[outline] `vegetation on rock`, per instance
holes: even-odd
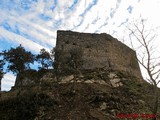
[[[56,49],[56,51],[53,49],[49,54],[45,49],[41,49],[40,53],[38,55],[34,55],[30,52],[26,51],[21,45],[16,48],[12,48],[8,51],[6,50],[2,52],[3,57],[8,63],[8,70],[12,71],[12,72],[17,74],[16,85],[17,85],[8,92],[2,92],[2,96],[0,100],[0,119],[5,120],[22,120],[20,119],[29,120],[97,120],[115,120],[122,119],[117,116],[119,114],[136,114],[140,115],[144,114],[150,114],[154,113],[152,106],[155,106],[154,102],[152,102],[149,100],[155,97],[153,93],[155,89],[155,87],[135,76],[137,71],[133,72],[111,69],[105,67],[101,68],[87,69],[83,69],[84,65],[84,58],[85,51],[82,50],[81,47],[76,47],[79,43],[78,44],[73,42],[72,45],[76,48],[70,50],[66,52],[62,45],[61,47],[64,49]],[[130,56],[129,64],[132,69],[140,71],[134,56]],[[37,61],[41,65],[39,71],[30,69],[30,63],[34,63],[32,62]],[[0,60],[0,74],[3,78],[3,68],[4,62]],[[55,57],[55,64],[54,69],[48,69],[53,67],[53,60],[54,52],[56,52]],[[110,63],[112,61],[107,61],[108,67],[115,66]],[[160,92],[159,88],[156,87],[157,96]],[[86,55],[90,54],[90,47],[85,49],[89,50]],[[125,49],[132,51],[135,56],[135,52],[126,47]],[[160,119],[160,115],[156,114],[157,119]],[[68,46],[71,43],[67,41],[65,42]],[[143,119],[141,115],[136,119]],[[99,50],[94,51],[94,49],[92,49],[93,54]],[[116,46],[119,42],[114,41]],[[97,62],[99,58],[96,58],[96,63],[101,64]],[[158,108],[155,113],[159,113]],[[96,47],[95,43],[92,47]],[[107,64],[103,60],[103,64]],[[87,61],[88,65],[90,64],[89,61]],[[106,57],[105,61],[109,59]],[[120,67],[122,65],[116,64]],[[115,61],[118,63],[121,61]],[[101,42],[104,43],[103,39]],[[157,109],[159,106],[157,104]],[[103,55],[100,56],[103,58]],[[88,58],[89,56],[85,57]],[[140,73],[136,74],[139,75]]]
[[[1,113],[0,119],[8,120],[11,119],[16,119],[18,120],[23,118],[25,120],[46,120],[44,119],[51,120],[55,119],[62,120],[76,120],[74,119],[83,120],[118,120],[117,114],[139,114],[139,115],[144,113],[148,114],[152,114],[150,106],[153,104],[148,101],[149,98],[153,97],[151,85],[146,82],[141,83],[135,78],[117,71],[111,71],[117,74],[121,80],[124,86],[114,87],[110,84],[110,78],[101,76],[109,76],[109,72],[101,70],[91,71],[90,72],[92,78],[88,78],[88,72],[84,71],[81,76],[77,77],[77,81],[74,82],[74,84],[71,82],[62,83],[58,82],[52,82],[55,81],[54,75],[50,81],[46,79],[43,79],[46,81],[34,86],[22,87],[1,95],[3,96],[0,102],[0,115]],[[79,82],[80,81],[86,81],[89,79],[102,81],[104,80],[108,84],[101,84],[94,82],[93,83]]]

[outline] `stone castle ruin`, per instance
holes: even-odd
[[[122,71],[128,72],[135,76],[139,78],[142,78],[139,66],[137,61],[136,52],[116,39],[109,35],[104,33],[100,34],[83,33],[68,31],[64,31],[60,30],[58,31],[57,32],[57,39],[55,57],[55,69],[59,69],[64,67],[64,65],[57,67],[59,65],[69,56],[69,51],[73,49],[81,49],[83,52],[82,60],[83,58],[83,64],[80,69],[85,70],[91,70],[98,69],[102,68],[111,70]],[[62,55],[63,59],[58,58]],[[62,52],[60,54],[59,50],[60,51]]]
[[[52,68],[50,71],[46,70],[38,70],[40,71],[33,70],[29,70],[25,71],[22,76],[18,75],[17,76],[16,80],[15,87],[19,86],[23,86],[37,84],[43,79],[51,79],[46,77],[48,72],[56,75],[62,77],[67,78],[68,73],[68,71],[71,78],[75,72],[71,67],[73,67],[73,62],[71,58],[75,56],[71,56],[71,51],[77,51],[78,55],[78,62],[83,61],[83,64],[78,65],[78,72],[83,70],[87,72],[98,70],[106,70],[110,72],[109,78],[115,78],[112,76],[117,76],[112,73],[112,72],[116,71],[125,72],[129,73],[134,76],[141,79],[142,78],[135,51],[134,51],[116,39],[109,35],[104,33],[100,34],[83,33],[68,31],[57,31],[57,41],[55,51],[54,72],[54,74]],[[116,77],[115,82],[117,82],[117,78]],[[113,81],[114,83],[114,79],[110,81],[112,82]],[[117,84],[113,85],[117,87]],[[75,55],[76,57],[76,54],[72,54]],[[120,80],[119,78],[118,81]]]

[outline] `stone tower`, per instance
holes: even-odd
[[[82,33],[69,31],[64,31],[60,30],[58,31],[57,32],[57,39],[55,57],[55,67],[56,69],[56,65],[60,63],[69,55],[69,51],[75,48],[84,50],[83,51],[83,57],[82,55],[83,61],[84,61],[82,66],[81,69],[87,70],[91,70],[99,68],[112,69],[112,70],[125,71],[130,73],[135,76],[139,78],[142,78],[135,51],[134,51],[130,48],[111,36],[107,34],[104,33],[100,34]],[[59,59],[58,57],[60,56],[58,51],[62,51],[63,59]],[[62,67],[64,66],[59,66]]]

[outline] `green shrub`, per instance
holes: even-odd
[[[25,93],[25,94],[18,96],[18,97],[3,101],[0,102],[0,119],[3,120],[34,120],[35,116],[36,117],[39,107],[43,106],[46,107],[51,107],[54,105],[52,104],[57,104],[56,102],[51,99],[48,95],[41,93],[38,94],[34,93]]]

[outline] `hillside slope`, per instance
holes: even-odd
[[[0,119],[3,120],[65,120],[118,120],[123,119],[128,117],[129,120],[136,119],[140,120],[149,117],[147,114],[151,115],[152,97],[152,86],[145,82],[136,78],[125,73],[109,71],[84,71],[81,76],[74,77],[73,75],[63,76],[61,81],[57,82],[53,76],[49,78],[46,76],[41,79],[39,84],[30,86],[25,86],[18,88],[16,88],[6,93],[3,93],[0,103]],[[131,116],[121,116],[127,114]],[[137,117],[133,117],[136,113]]]

